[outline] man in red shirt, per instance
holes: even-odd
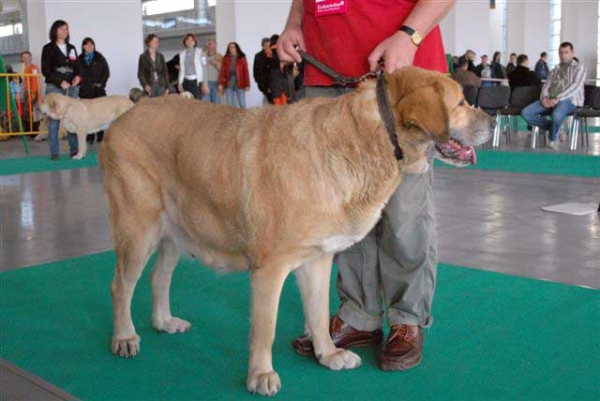
[[[342,348],[380,343],[383,338],[382,324],[383,320],[382,302],[385,303],[390,334],[380,356],[379,366],[385,370],[407,370],[419,364],[422,357],[423,329],[432,323],[431,308],[435,287],[437,256],[435,215],[432,185],[432,168],[429,172],[419,175],[406,175],[386,207],[378,224],[362,241],[337,256],[339,271],[337,287],[341,300],[341,308],[331,321],[330,332],[335,345]],[[442,72],[448,71],[438,24],[452,7],[456,0],[407,0],[385,1],[359,0],[293,0],[288,21],[278,43],[278,53],[282,61],[302,62],[296,46],[343,75],[359,76],[376,69],[380,59],[384,59],[384,70],[390,73],[404,66],[413,65]],[[323,96],[334,97],[347,93],[354,88],[331,87],[332,80],[307,63],[305,71],[306,96],[310,98]],[[312,339],[306,335],[295,340],[292,346],[301,354],[313,354]]]

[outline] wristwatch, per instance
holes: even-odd
[[[423,39],[423,38],[419,32],[405,25],[404,25],[398,30],[407,34],[411,39],[414,45],[418,47],[421,43]]]

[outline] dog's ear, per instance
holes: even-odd
[[[410,93],[402,97],[398,103],[397,110],[400,116],[402,125],[409,127],[413,126],[418,128],[427,134],[435,141],[440,143],[446,142],[450,139],[449,126],[449,113],[446,105],[444,101],[444,93],[443,88],[439,83],[426,86],[418,87]]]

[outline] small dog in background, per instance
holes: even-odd
[[[132,102],[136,104],[145,99],[149,97],[148,93],[139,88],[132,88],[129,93],[129,98]],[[189,91],[185,91],[180,93],[173,93],[168,96],[177,96],[182,97],[188,99],[194,99],[193,95]]]
[[[40,109],[44,114],[61,121],[61,125],[68,131],[76,134],[78,139],[78,152],[72,158],[78,160],[86,156],[87,148],[86,139],[86,135],[107,129],[114,120],[134,106],[133,102],[123,96],[114,95],[92,99],[75,99],[56,93],[51,93],[46,95],[43,99]]]

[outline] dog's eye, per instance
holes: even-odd
[[[466,105],[466,101],[463,99],[459,104],[459,106],[465,106]]]

